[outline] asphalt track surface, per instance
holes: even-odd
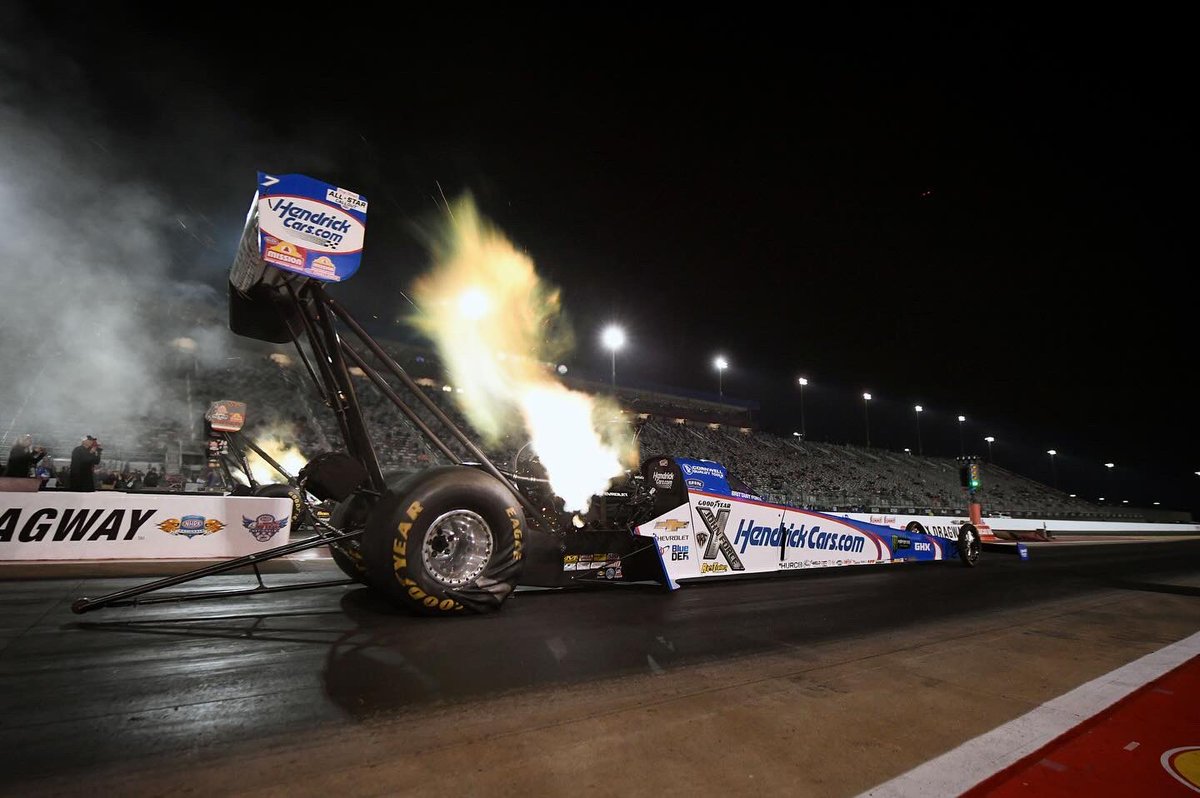
[[[1035,546],[1030,562],[988,550],[974,570],[953,562],[815,571],[779,578],[688,585],[673,594],[652,587],[622,586],[592,590],[519,592],[495,615],[444,619],[416,618],[397,613],[360,586],[211,601],[103,610],[77,617],[68,608],[73,599],[135,584],[135,579],[12,580],[0,583],[0,791],[14,793],[28,780],[86,774],[134,760],[182,757],[208,747],[242,747],[262,737],[351,725],[438,705],[452,705],[635,674],[656,673],[747,655],[792,652],[837,639],[903,634],[930,617],[967,619],[1002,609],[1018,616],[1051,601],[1114,589],[1200,596],[1195,580],[1200,571],[1200,540],[1084,546]],[[329,577],[325,572],[271,576],[274,584]],[[208,586],[247,586],[247,577],[219,577]]]

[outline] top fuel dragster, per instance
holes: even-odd
[[[229,280],[230,326],[234,333],[273,343],[293,343],[322,400],[335,415],[346,450],[315,456],[296,476],[287,473],[233,425],[222,431],[229,453],[249,476],[240,452],[250,447],[287,478],[288,485],[252,486],[253,491],[293,498],[292,529],[311,529],[311,537],[112,594],[76,600],[72,608],[78,613],[110,605],[161,602],[361,582],[403,608],[430,615],[497,610],[517,584],[550,587],[654,581],[673,589],[689,580],[769,573],[799,569],[955,559],[974,566],[982,549],[978,529],[966,522],[955,533],[928,534],[917,521],[902,530],[764,502],[717,463],[663,454],[652,456],[594,500],[585,516],[565,513],[545,478],[499,468],[325,289],[325,283],[342,281],[356,272],[365,232],[366,200],[355,193],[297,175],[262,174]],[[384,474],[366,426],[351,368],[356,368],[450,464],[408,474]],[[206,576],[259,565],[262,561],[325,545],[348,579],[278,587],[257,586],[244,590],[159,595],[161,589]]]

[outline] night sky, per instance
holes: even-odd
[[[1181,21],[1140,7],[1121,16],[1047,18],[1044,11],[963,12],[950,5],[903,13],[856,7],[833,19],[800,11],[666,14],[606,7],[575,16],[488,18],[404,14],[398,23],[332,5],[323,21],[280,6],[256,21],[241,10],[197,7],[193,25],[159,5],[157,15],[42,3],[0,11],[4,101],[64,142],[162,197],[190,225],[170,258],[180,275],[222,286],[258,170],[303,173],[359,191],[371,200],[364,268],[337,293],[381,331],[405,309],[399,293],[426,264],[416,231],[437,215],[440,196],[467,192],[561,287],[580,340],[571,370],[606,379],[609,359],[596,340],[603,323],[620,321],[632,340],[617,362],[619,379],[716,391],[715,353],[730,359],[724,393],[761,402],[760,424],[783,435],[799,428],[798,376],[805,375],[807,428],[815,440],[863,442],[862,391],[870,390],[872,444],[917,448],[913,404],[922,403],[921,437],[927,454],[958,455],[957,414],[964,413],[967,450],[984,453],[983,435],[996,435],[996,461],[1050,482],[1047,448],[1057,448],[1058,484],[1086,495],[1200,508],[1196,419],[1189,385],[1195,337],[1188,236],[1195,171],[1191,73]],[[280,27],[289,14],[314,28]]]

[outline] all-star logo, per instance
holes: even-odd
[[[243,525],[258,542],[266,542],[282,529],[286,527],[289,520],[287,516],[276,518],[268,513],[259,515],[253,519],[243,516],[242,521]]]
[[[720,508],[715,516],[710,508],[701,506],[697,510],[709,533],[697,533],[697,543],[705,548],[703,556],[703,560],[716,560],[718,549],[732,570],[737,571],[742,571],[746,569],[732,543],[725,534],[725,529],[729,519],[730,511],[727,507]]]

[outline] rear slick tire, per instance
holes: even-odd
[[[522,563],[526,526],[525,517],[512,491],[488,474],[468,467],[452,466],[425,470],[388,492],[371,510],[360,544],[370,586],[395,605],[424,616],[491,612],[499,609],[515,587]]]

